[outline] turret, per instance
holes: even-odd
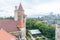
[[[24,10],[21,4],[21,2],[18,8],[16,6],[15,9],[15,21],[17,21],[17,26],[20,32],[19,38],[22,40],[26,40],[25,36],[26,38],[26,15],[24,14]]]

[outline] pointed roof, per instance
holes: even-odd
[[[23,10],[23,9],[21,2],[18,8],[19,10]]]
[[[0,40],[12,40],[16,38],[15,36],[9,33],[3,29],[0,29]]]

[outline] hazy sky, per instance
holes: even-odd
[[[15,7],[14,9],[15,5],[18,6],[19,6],[19,5],[21,1],[21,5],[22,4],[25,11],[25,14],[29,16],[32,15],[40,15],[44,14],[42,15],[47,14],[50,12],[54,12],[54,14],[57,13],[55,14],[60,13],[60,0],[0,0],[0,16],[4,16],[5,17],[10,16],[14,16],[14,11]]]

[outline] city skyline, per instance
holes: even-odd
[[[21,3],[23,5],[25,12],[25,13],[27,16],[36,15],[43,15],[47,14],[51,12],[55,12],[53,13],[55,14],[59,13],[60,15],[60,0],[0,0],[0,16],[6,17],[9,16],[14,16],[14,12],[15,6],[17,6]]]

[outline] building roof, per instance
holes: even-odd
[[[9,32],[12,31],[17,31],[18,30],[17,27],[17,22],[13,21],[15,20],[9,19],[5,19],[7,20],[0,20],[0,28],[2,28],[7,31]]]
[[[28,31],[32,34],[40,34],[41,32],[37,29],[32,29],[34,30],[30,30]]]
[[[23,10],[22,4],[20,3],[18,10],[19,8],[19,10]]]
[[[10,32],[10,31],[17,31],[18,30],[17,25],[20,28],[23,27],[23,20],[15,21],[13,19],[5,19],[5,20],[0,20],[0,28],[2,28],[7,31]],[[21,4],[21,2],[19,6],[19,10],[23,10],[23,8]],[[20,13],[18,16],[22,16],[23,14]],[[18,23],[17,23],[18,22]],[[18,25],[17,24],[18,24]]]
[[[11,34],[10,34],[4,30],[2,29],[0,29],[0,40],[12,40],[17,38]]]

